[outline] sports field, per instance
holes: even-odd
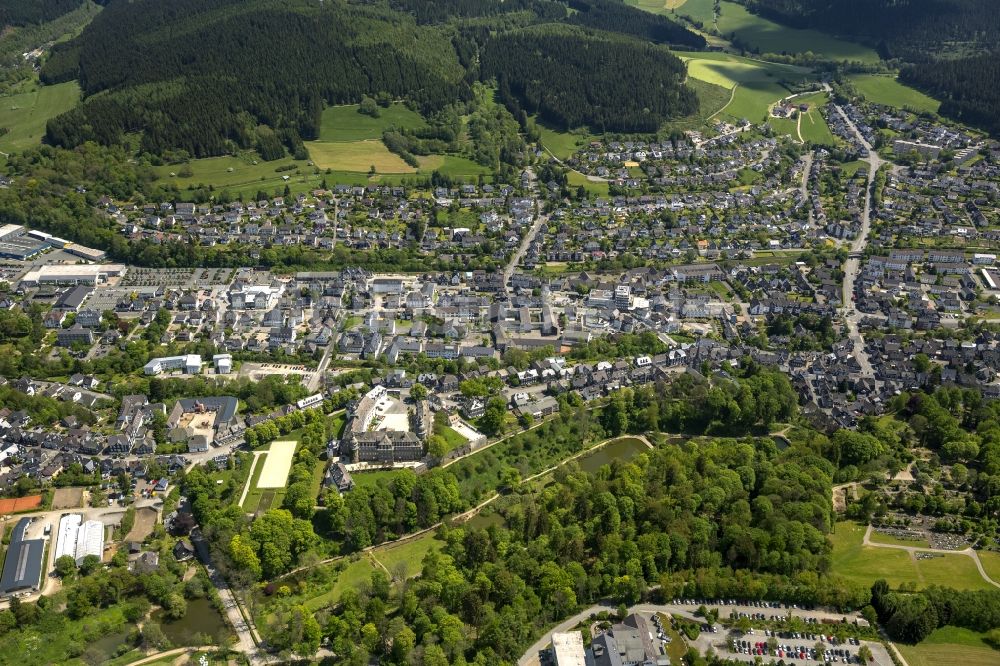
[[[881,75],[867,74],[855,74],[848,77],[850,81],[854,86],[868,101],[895,107],[935,113],[941,108],[939,101],[915,89],[898,82],[894,77]]]
[[[925,559],[917,559],[905,550],[863,545],[864,526],[845,521],[837,523],[835,533],[830,536],[833,546],[831,572],[853,581],[867,585],[880,578],[885,579],[894,589],[905,583],[914,583],[918,588],[939,585],[960,589],[995,589],[980,576],[971,558],[963,555],[943,555]]]
[[[10,130],[0,137],[0,151],[8,153],[39,145],[45,133],[47,120],[71,109],[78,103],[80,96],[80,88],[76,81],[47,86],[37,86],[31,91],[0,98],[0,127]]]
[[[297,442],[288,440],[272,442],[266,455],[261,473],[256,485],[257,488],[266,489],[281,488],[285,486],[290,469]]]
[[[896,644],[909,666],[938,666],[942,664],[961,664],[965,666],[993,666],[1000,663],[1000,651],[995,650],[983,641],[982,634],[957,627],[945,626],[935,630],[917,645]]]

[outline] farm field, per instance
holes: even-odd
[[[839,61],[845,60],[872,63],[878,62],[880,58],[873,49],[861,44],[840,39],[816,30],[791,28],[753,14],[740,4],[723,0],[720,4],[720,14],[715,18],[713,10],[714,0],[686,0],[672,12],[670,7],[652,0],[639,0],[629,3],[642,9],[656,13],[686,16],[703,24],[703,31],[710,32],[715,28],[720,35],[726,38],[734,37],[740,45],[760,53],[793,54],[810,52],[825,59]]]
[[[882,577],[895,589],[904,583],[913,583],[919,588],[935,585],[943,585],[959,589],[988,589],[992,588],[979,574],[971,558],[961,555],[944,555],[918,561],[906,551],[862,545],[865,527],[851,522],[839,522],[830,538],[833,544],[832,563],[832,573],[862,584],[869,584]]]
[[[181,188],[190,187],[211,186],[217,189],[228,189],[234,195],[254,196],[258,190],[280,195],[286,184],[295,192],[311,190],[320,186],[323,176],[305,161],[297,161],[287,158],[266,162],[253,151],[235,156],[230,156],[195,159],[185,164],[162,165],[153,169],[159,179],[167,179]]]
[[[399,182],[401,177],[417,174],[429,174],[435,170],[454,178],[470,178],[489,173],[489,169],[468,159],[453,155],[418,156],[419,168],[415,168],[387,149],[381,140],[384,131],[391,128],[416,129],[426,124],[421,116],[401,103],[395,103],[387,108],[380,108],[380,117],[376,118],[358,113],[358,105],[329,107],[323,111],[319,140],[304,143],[316,167],[332,172],[324,175],[329,183],[364,184],[379,182],[389,184]],[[375,168],[375,174],[370,174],[371,167]]]
[[[993,649],[983,641],[982,634],[957,627],[945,626],[935,630],[917,645],[896,644],[909,666],[935,666],[948,663],[961,664],[965,666],[991,666],[1000,662],[1000,652]]]
[[[45,131],[48,120],[73,108],[80,99],[80,86],[74,81],[48,86],[38,86],[36,90],[0,98],[0,127],[7,128],[9,132],[0,137],[0,151],[7,153],[23,150],[40,144]]]
[[[687,62],[689,77],[730,90],[733,100],[717,115],[724,120],[737,120],[745,118],[753,122],[759,122],[765,119],[772,104],[788,95],[789,91],[781,82],[797,82],[811,78],[811,71],[803,67],[761,62],[723,53],[680,52],[676,54]]]
[[[377,173],[415,173],[417,169],[409,165],[387,149],[380,139],[365,139],[356,141],[340,142],[312,141],[305,144],[313,161],[319,168],[341,171],[369,172],[372,166]]]
[[[850,81],[854,86],[868,101],[901,108],[937,113],[940,107],[939,101],[915,89],[898,82],[894,77],[870,74],[855,74],[848,77]]]

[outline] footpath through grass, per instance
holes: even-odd
[[[915,585],[919,590],[935,584],[960,589],[995,589],[981,577],[971,558],[960,554],[935,555],[926,559],[918,559],[905,550],[862,545],[866,527],[850,521],[843,521],[836,524],[835,532],[829,536],[833,544],[831,572],[862,585],[869,585],[878,579],[885,579],[891,587],[898,588],[905,583]]]

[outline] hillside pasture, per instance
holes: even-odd
[[[762,62],[722,53],[678,52],[679,56],[687,62],[689,78],[731,90],[732,100],[717,116],[724,120],[739,120],[745,118],[753,122],[761,122],[767,117],[770,106],[788,95],[789,91],[782,83],[793,83],[811,79],[811,71],[802,67]]]
[[[322,169],[330,169],[336,171],[369,172],[373,166],[377,173],[415,173],[417,169],[409,165],[387,149],[380,139],[366,139],[357,141],[337,142],[316,141],[305,144],[314,163]]]
[[[73,108],[80,100],[80,88],[76,81],[47,86],[38,86],[33,90],[0,98],[0,127],[10,130],[0,137],[0,151],[7,153],[20,151],[40,144],[46,130],[46,124],[48,120]]]
[[[182,164],[168,164],[152,168],[158,179],[167,180],[181,189],[210,186],[218,190],[229,190],[233,196],[241,195],[253,197],[258,190],[270,193],[281,193],[287,184],[293,192],[307,191],[321,186],[322,177],[304,160],[297,161],[290,158],[264,162],[256,152],[240,153],[240,155],[194,159]]]
[[[395,103],[386,108],[379,107],[379,117],[375,118],[358,112],[359,105],[349,105],[328,107],[322,112],[319,141],[330,142],[348,142],[368,140],[380,140],[384,131],[391,128],[406,129],[416,129],[426,125],[420,114],[401,103]]]
[[[870,102],[922,112],[937,113],[940,107],[939,101],[915,89],[898,82],[894,77],[882,75],[868,74],[855,74],[848,77],[851,84]]]

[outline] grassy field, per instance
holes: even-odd
[[[581,147],[596,137],[584,131],[563,132],[549,128],[537,122],[541,137],[541,142],[544,147],[559,159],[564,160],[568,158]]]
[[[935,585],[942,585],[960,589],[988,589],[992,588],[979,574],[971,558],[961,555],[944,555],[930,559],[918,560],[905,551],[862,545],[865,527],[851,522],[841,522],[836,525],[836,531],[830,538],[834,546],[832,556],[832,572],[845,578],[864,584],[869,584],[882,577],[895,589],[904,583],[913,583],[919,588]]]
[[[935,630],[919,644],[915,645],[896,644],[909,666],[937,666],[941,664],[963,664],[963,666],[992,666],[1000,662],[1000,653],[984,642],[981,634],[965,629],[947,626]]]
[[[854,86],[868,101],[891,106],[935,113],[939,110],[940,102],[917,90],[899,83],[894,77],[870,74],[857,74],[849,76],[849,80]]]
[[[797,104],[809,104],[808,111],[802,114],[799,130],[803,140],[817,144],[831,146],[835,144],[836,140],[829,128],[820,110],[824,106],[830,101],[827,93],[820,92],[794,99]]]
[[[423,557],[432,550],[438,550],[443,546],[442,542],[435,539],[431,532],[401,544],[385,544],[369,552],[392,574],[405,569],[404,576],[411,577],[420,573]],[[335,602],[345,590],[356,587],[369,580],[377,565],[369,556],[363,556],[349,563],[337,574],[333,585],[317,594],[302,600],[303,605],[309,610],[314,611]]]
[[[1000,553],[989,551],[979,551],[978,555],[982,565],[988,576],[996,582],[1000,582]]]
[[[241,193],[252,198],[258,189],[270,193],[281,193],[287,183],[293,191],[303,191],[318,188],[323,177],[305,161],[297,161],[287,158],[268,162],[263,160],[253,151],[234,156],[195,159],[185,164],[164,165],[153,169],[159,179],[168,179],[182,189],[191,186],[212,186],[217,189],[228,189],[234,195]]]
[[[367,139],[358,141],[338,142],[319,141],[306,142],[306,146],[313,161],[319,168],[340,171],[369,172],[373,166],[376,173],[415,173],[417,169],[409,165],[387,149],[380,139]]]
[[[324,109],[321,120],[319,140],[325,142],[348,142],[368,140],[380,140],[384,131],[391,128],[415,129],[425,125],[423,118],[416,112],[411,110],[401,103],[395,103],[387,108],[379,108],[380,116],[375,118],[358,112],[358,105],[335,106]]]
[[[433,533],[427,533],[419,537],[399,544],[388,544],[373,550],[372,555],[395,577],[398,573],[407,578],[413,577],[420,573],[424,557],[433,550],[439,550],[445,545],[442,541],[435,539]]]
[[[843,174],[847,176],[853,176],[859,171],[857,170],[864,168],[866,171],[869,167],[868,162],[861,160],[850,161],[842,165]]]
[[[607,182],[601,181],[591,181],[582,173],[575,171],[569,171],[567,175],[567,183],[570,188],[575,189],[581,186],[591,195],[608,196],[609,192],[609,187]]]
[[[754,123],[766,119],[770,105],[790,94],[782,82],[797,82],[811,78],[811,71],[802,67],[761,62],[723,53],[677,52],[687,62],[689,77],[732,91],[736,87],[732,100],[719,115],[722,119],[729,120],[747,119]]]
[[[357,586],[370,579],[371,574],[375,571],[372,561],[365,556],[357,560],[349,563],[337,576],[336,581],[331,588],[315,596],[304,600],[303,604],[308,610],[313,611],[333,603],[338,600],[343,591]]]
[[[389,184],[399,182],[400,178],[415,174],[429,174],[436,171],[455,178],[470,178],[489,173],[489,169],[463,157],[452,155],[434,155],[418,157],[419,169],[411,166],[387,149],[381,140],[384,131],[391,128],[416,129],[426,124],[421,116],[401,103],[395,103],[387,108],[380,108],[380,116],[376,118],[358,113],[358,105],[330,107],[323,111],[319,140],[305,143],[311,158],[320,169],[332,171],[326,175],[328,183],[363,184],[378,182]],[[374,175],[369,175],[372,167],[376,170]]]
[[[367,488],[379,486],[385,487],[389,485],[395,477],[404,474],[412,474],[412,472],[405,470],[378,470],[374,471],[366,471],[353,473],[352,478],[357,486]]]
[[[23,150],[40,144],[49,119],[69,110],[76,105],[80,97],[80,87],[75,81],[48,86],[36,85],[34,90],[13,95],[0,99],[0,126],[10,131],[0,137],[0,151],[7,153]]]

